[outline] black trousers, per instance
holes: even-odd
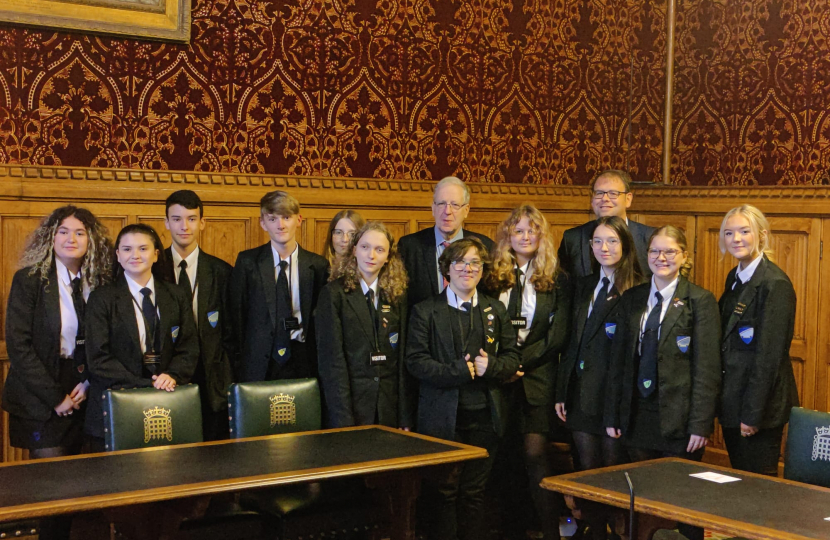
[[[438,484],[432,496],[431,512],[430,540],[481,540],[487,538],[487,521],[484,515],[485,488],[497,453],[499,438],[494,431],[489,408],[475,411],[458,411],[457,427],[455,437],[457,442],[487,449],[489,457],[464,463],[453,467],[449,475]]]
[[[777,476],[779,459],[784,426],[760,430],[754,435],[750,437],[743,437],[739,428],[723,428],[723,434],[732,467],[739,470],[772,476]]]

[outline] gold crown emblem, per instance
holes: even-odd
[[[166,440],[172,443],[173,437],[173,432],[171,410],[157,406],[143,411],[144,417],[144,442],[147,443],[152,440]]]
[[[288,403],[286,404],[294,403],[295,397],[291,395],[280,393],[269,398],[271,403],[275,405],[282,403]]]
[[[146,418],[161,417],[168,418],[170,415],[170,409],[165,409],[161,407],[156,406],[155,408],[149,409],[144,410],[143,412]]]
[[[281,393],[276,395],[269,397],[270,405],[270,426],[296,424],[296,411],[295,396]]]
[[[818,436],[829,435],[830,435],[830,427],[816,427],[816,433]]]

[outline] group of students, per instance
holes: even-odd
[[[487,448],[490,458],[461,464],[426,489],[429,539],[485,539],[484,492],[506,432],[519,433],[530,494],[546,538],[559,538],[557,503],[538,484],[552,473],[545,451],[549,434],[563,424],[572,434],[577,466],[585,469],[664,456],[700,459],[718,416],[733,467],[775,475],[783,428],[798,397],[788,353],[795,319],[795,294],[787,275],[770,260],[771,230],[761,211],[745,204],[726,213],[720,231],[720,250],[737,258],[720,300],[687,279],[692,266],[684,232],[670,225],[654,230],[625,217],[633,198],[627,173],[607,170],[593,181],[591,203],[597,219],[566,232],[557,253],[546,217],[531,204],[520,205],[498,226],[495,242],[463,228],[471,197],[463,182],[451,176],[436,185],[432,207],[435,227],[402,237],[398,243],[383,222],[365,221],[355,211],[342,211],[331,220],[323,256],[305,251],[296,240],[302,221],[298,200],[281,190],[262,197],[260,223],[271,239],[265,245],[240,253],[234,267],[200,250],[197,238],[206,225],[201,201],[193,191],[178,191],[167,199],[165,222],[173,243],[165,250],[156,231],[143,223],[124,226],[111,246],[105,228],[88,210],[69,205],[53,211],[31,236],[9,294],[5,334],[11,366],[3,394],[3,407],[9,414],[11,443],[38,458],[104,450],[101,394],[108,388],[152,386],[164,392],[191,381],[200,385],[206,439],[227,438],[226,389],[231,382],[315,377],[321,382],[327,427],[381,424]],[[607,517],[601,508],[584,507],[594,538],[605,538]],[[702,531],[689,529],[686,536],[702,538]]]

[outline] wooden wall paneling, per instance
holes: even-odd
[[[0,217],[0,229],[2,236],[2,292],[0,292],[0,302],[2,309],[0,316],[0,334],[5,342],[5,310],[8,295],[14,275],[20,267],[19,262],[27,240],[32,231],[39,225],[42,217],[32,217],[15,215]]]
[[[206,225],[200,239],[200,246],[208,253],[224,260],[233,265],[239,252],[248,248],[250,235],[249,230],[251,225],[249,219],[239,218],[212,218],[206,221]],[[160,236],[164,246],[169,247],[172,242],[170,233],[165,226],[164,217],[154,217],[138,216],[138,222],[152,226]]]
[[[814,318],[824,323],[818,325],[818,338],[815,393],[814,408],[823,411],[830,411],[830,324],[826,323],[830,320],[830,294],[830,264],[828,264],[828,257],[824,257],[817,277],[820,281],[819,288],[813,291],[819,299],[825,300],[819,302],[819,309]],[[830,249],[830,219],[823,219],[821,236],[823,245]]]
[[[585,212],[574,212],[564,213],[542,212],[548,221],[553,238],[554,246],[558,250],[562,240],[565,230],[581,225],[595,218],[594,213],[586,210]]]

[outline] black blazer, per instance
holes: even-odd
[[[681,277],[660,327],[658,366],[658,392],[661,434],[666,438],[677,439],[695,435],[708,437],[712,434],[716,407],[721,384],[720,339],[720,319],[716,302],[713,294]],[[604,419],[606,427],[620,428],[625,436],[630,426],[633,402],[638,398],[636,360],[641,318],[646,309],[651,285],[650,281],[625,291],[621,301],[619,320],[613,342],[609,390]],[[678,346],[679,337],[690,337],[691,341],[685,353]]]
[[[227,393],[229,385],[233,382],[233,376],[230,359],[230,353],[233,349],[232,335],[229,322],[229,283],[232,269],[231,265],[220,259],[206,253],[200,248],[197,260],[197,327],[200,354],[199,361],[204,371],[205,379],[200,390],[203,403],[208,403],[213,411],[218,412],[227,409]],[[173,268],[172,248],[166,248],[167,273],[173,278],[171,283],[176,284],[174,273],[178,271]]]
[[[33,267],[20,268],[14,275],[8,299],[5,332],[10,368],[3,391],[2,407],[11,415],[23,418],[45,421],[50,418],[54,408],[62,402],[66,394],[59,382],[60,343],[61,323],[59,285],[54,261],[48,275],[48,281],[41,280],[40,273],[29,275]],[[86,370],[78,374],[78,382],[86,381],[88,374]]]
[[[796,300],[795,291],[788,277],[780,268],[764,257],[741,292],[738,301],[743,307],[742,314],[735,313],[740,307],[729,313],[724,312],[724,297],[720,298],[721,316],[727,322],[721,344],[724,376],[720,422],[726,428],[738,428],[740,423],[761,428],[780,427],[788,422],[790,409],[799,403],[796,383],[789,355],[789,351],[794,331]],[[726,280],[725,291],[730,291],[735,280],[736,269],[732,269]]]
[[[573,279],[590,275],[593,273],[591,263],[593,255],[589,242],[595,225],[595,220],[565,231],[558,252],[559,264]],[[649,238],[655,229],[629,219],[628,226],[633,237],[639,263],[646,277],[650,277],[651,273],[648,264],[647,250]]]
[[[415,233],[404,236],[400,239],[398,249],[409,278],[408,291],[408,305],[412,307],[424,300],[439,294],[438,270],[436,254],[435,229],[431,227]],[[493,246],[493,241],[484,235],[463,229],[463,237],[478,237],[483,243],[489,253]]]
[[[417,429],[420,433],[448,440],[454,440],[459,396],[459,387],[471,380],[468,365],[456,354],[451,328],[453,322],[445,291],[422,302],[413,308],[408,327],[406,355],[406,365],[409,372],[420,381],[419,390]],[[482,321],[488,321],[488,315],[494,315],[493,332],[484,332],[489,339],[485,339],[484,349],[488,355],[488,368],[484,376],[488,384],[488,400],[495,429],[500,436],[505,430],[504,422],[507,404],[501,384],[518,370],[521,360],[520,354],[516,346],[516,335],[502,303],[479,292],[477,308],[480,312]]]
[[[378,331],[378,345],[387,358],[386,365],[370,366],[370,357],[374,347],[373,324],[367,302],[360,286],[349,292],[345,292],[341,279],[330,282],[322,289],[315,316],[316,320],[319,374],[328,413],[328,427],[335,428],[373,424],[377,422],[390,427],[413,427],[412,410],[409,393],[408,375],[404,365],[404,356],[406,317],[405,298],[394,304],[389,304],[380,297],[378,301],[377,314],[380,324]]]
[[[530,330],[521,348],[521,370],[526,374],[520,379],[528,404],[535,406],[552,406],[555,390],[557,370],[560,356],[568,342],[570,326],[572,293],[570,289],[570,280],[564,273],[560,273],[557,279],[556,287],[551,291],[543,292],[536,291],[536,308],[532,318]],[[497,297],[501,292],[494,291],[492,296]],[[532,286],[529,281],[527,286]]]
[[[153,380],[143,377],[140,338],[132,297],[125,277],[121,275],[115,282],[96,289],[90,295],[86,311],[86,348],[90,374],[90,385],[85,430],[88,435],[103,437],[102,395],[106,389],[148,387],[152,386]],[[162,335],[161,372],[172,376],[178,385],[188,383],[193,375],[199,358],[198,338],[194,323],[190,301],[178,287],[156,277],[154,281]],[[174,340],[173,335],[177,328],[177,335]]]
[[[574,375],[579,359],[580,346],[582,350],[582,358],[587,359],[578,387],[582,412],[588,415],[603,415],[613,338],[618,324],[621,295],[613,286],[600,313],[593,314],[589,325],[588,310],[600,277],[600,272],[579,279],[575,288],[570,342],[561,362],[557,380],[556,403],[569,403],[573,397],[568,395],[570,381]]]
[[[237,380],[241,382],[261,381],[265,379],[271,354],[276,325],[276,285],[273,254],[270,242],[256,248],[240,252],[231,275],[230,290],[230,311],[233,334],[233,352],[232,359]],[[328,262],[322,257],[298,247],[299,280],[302,321],[305,331],[305,340],[312,354],[315,350],[314,322],[312,316],[320,291],[326,283],[328,275]],[[312,378],[317,376],[317,359],[313,353],[308,366],[303,366],[305,376]]]

